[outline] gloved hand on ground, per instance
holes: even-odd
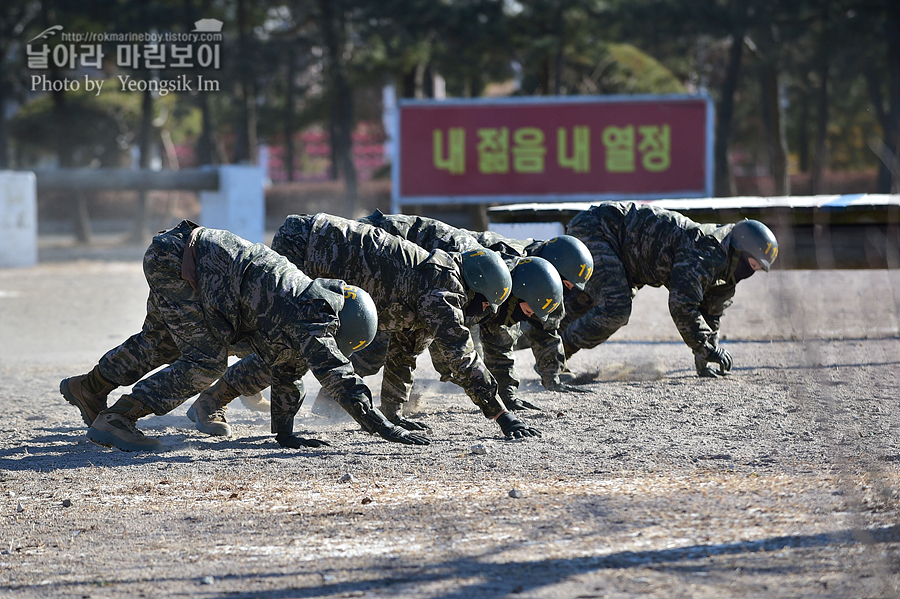
[[[540,407],[525,400],[516,397],[509,400],[504,400],[504,404],[508,410],[514,411],[527,410],[541,410]]]
[[[528,426],[509,412],[503,412],[496,420],[504,434],[509,439],[519,439],[527,437],[538,437],[542,436],[540,431],[534,428]]]
[[[276,441],[282,448],[297,449],[312,447],[330,446],[329,442],[320,440],[303,438],[291,433],[278,433],[276,436]]]
[[[410,431],[402,427],[385,421],[379,428],[377,432],[381,437],[387,441],[410,445],[429,445],[430,441],[427,437]]]

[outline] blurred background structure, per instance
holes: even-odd
[[[390,131],[384,121],[396,99],[643,94],[706,94],[715,102],[715,196],[775,196],[856,193],[898,193],[900,182],[900,4],[894,0],[800,0],[788,3],[770,0],[187,0],[10,0],[0,6],[0,169],[29,170],[81,167],[112,167],[174,170],[221,164],[261,165],[271,183],[266,192],[266,223],[279,223],[286,213],[323,210],[352,217],[390,204]],[[38,220],[45,233],[55,227],[88,241],[90,233],[78,230],[85,214],[102,230],[104,220],[137,213],[140,230],[164,220],[197,213],[197,195],[185,190],[42,191],[38,178]],[[217,42],[181,44],[178,35],[217,29],[222,33]],[[126,36],[152,33],[164,41],[156,44]],[[179,81],[177,90],[148,82]]]

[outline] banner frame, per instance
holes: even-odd
[[[667,198],[693,198],[712,197],[714,193],[714,166],[715,106],[709,94],[678,94],[600,95],[506,97],[498,98],[454,98],[438,100],[432,99],[400,99],[397,104],[397,116],[393,121],[391,163],[392,182],[391,209],[392,213],[400,213],[403,205],[482,204],[501,204],[539,202],[585,202],[611,200],[633,200],[640,201]],[[685,190],[681,192],[637,193],[559,194],[463,195],[400,196],[401,168],[401,135],[402,111],[404,107],[493,106],[539,104],[561,105],[577,103],[645,103],[693,101],[702,100],[706,104],[705,169],[704,190]]]

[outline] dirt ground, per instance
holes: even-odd
[[[400,599],[774,597],[892,598],[900,596],[900,273],[893,271],[775,271],[744,281],[722,323],[726,343],[735,360],[734,375],[722,380],[699,379],[667,313],[665,290],[645,289],[638,294],[631,323],[604,345],[572,357],[571,369],[598,375],[585,394],[554,394],[541,389],[529,351],[517,353],[523,396],[544,408],[523,417],[544,433],[542,438],[507,443],[458,388],[439,382],[427,356],[420,357],[414,411],[431,426],[429,448],[397,446],[360,432],[353,422],[325,420],[309,411],[319,385],[307,376],[310,393],[296,429],[331,442],[333,447],[302,451],[282,450],[269,433],[269,416],[235,403],[227,414],[237,433],[233,440],[211,439],[195,430],[185,414],[189,402],[167,416],[144,418],[139,426],[165,443],[166,452],[136,455],[88,443],[78,412],[57,393],[60,379],[89,370],[103,353],[140,329],[147,289],[139,264],[143,246],[75,248],[43,243],[38,267],[0,270],[0,590],[8,597],[395,598]],[[368,379],[378,400],[379,376]]]

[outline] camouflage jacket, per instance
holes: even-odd
[[[490,231],[480,232],[454,227],[436,219],[412,215],[386,214],[377,209],[372,215],[358,219],[361,222],[375,226],[428,250],[439,249],[451,253],[459,253],[471,250],[488,249],[498,252],[511,269],[517,259],[530,255],[526,250],[537,246],[539,242],[532,240],[513,240]]]
[[[229,346],[239,342],[247,342],[263,363],[271,369],[272,409],[273,432],[290,432],[293,428],[293,420],[303,396],[295,383],[309,370],[330,393],[351,403],[361,403],[364,412],[371,408],[371,392],[338,349],[332,336],[339,326],[338,315],[344,303],[343,281],[330,279],[311,279],[283,257],[261,244],[253,244],[227,231],[202,228],[196,233],[196,284],[208,326],[220,342]]]
[[[455,380],[488,417],[494,417],[505,409],[497,397],[496,383],[475,350],[469,330],[465,327],[464,308],[469,299],[461,271],[461,259],[438,249],[431,252],[374,226],[322,213],[315,215],[290,215],[276,233],[272,247],[311,276],[338,277],[369,292],[378,310],[379,330],[394,332],[424,330],[447,358]],[[385,364],[385,378],[391,369],[408,368],[395,364]],[[411,373],[403,373],[400,380],[411,380]],[[391,401],[406,401],[409,397],[401,397]]]
[[[734,271],[736,264],[729,251],[729,235],[734,225],[699,224],[678,213],[653,206],[626,202],[604,202],[578,214],[567,224],[567,233],[585,241],[592,239],[603,239],[616,250],[626,270],[630,286],[636,290],[646,285],[657,287],[664,286],[669,290],[668,303],[670,313],[683,340],[698,355],[706,355],[718,330],[721,316],[732,301],[735,290]]]
[[[414,243],[427,250],[439,249],[455,253],[486,248],[500,253],[506,263],[513,267],[517,259],[529,256],[529,251],[534,251],[540,243],[533,240],[514,240],[489,231],[477,233],[469,230],[454,227],[435,219],[410,215],[386,215],[377,210],[373,214],[360,220]],[[518,299],[511,297],[500,308],[496,314],[486,313],[466,321],[467,326],[479,326],[486,364],[498,382],[501,399],[508,400],[514,398],[519,383],[514,371],[513,348],[517,335],[506,329],[518,326],[518,321],[513,319]],[[536,368],[543,378],[558,375],[565,367],[565,356],[558,328],[566,313],[561,305],[544,323],[534,317],[528,319],[532,330],[532,346],[536,360]]]
[[[506,257],[512,257],[521,258],[532,256],[542,242],[531,239],[518,240],[509,238],[492,231],[483,231],[474,233],[476,239],[482,246],[495,251]]]

